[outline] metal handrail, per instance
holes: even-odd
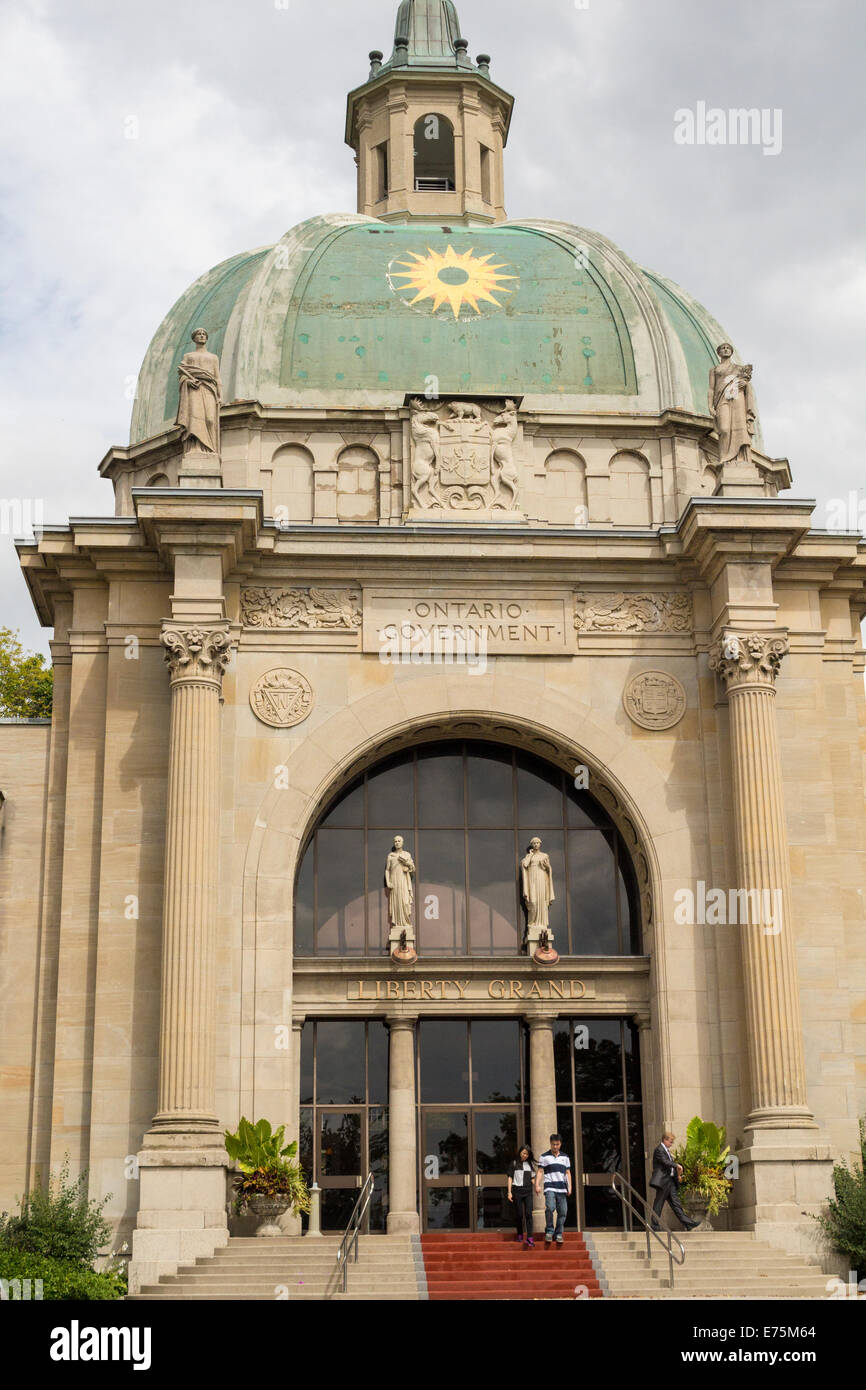
[[[623,1207],[623,1226],[627,1229],[625,1214],[626,1207],[643,1227],[646,1237],[648,1263],[652,1260],[651,1235],[668,1254],[670,1287],[674,1289],[674,1263],[682,1267],[685,1262],[685,1247],[670,1230],[666,1229],[662,1234],[667,1237],[666,1243],[661,1233],[652,1227],[651,1219],[639,1211],[625,1189],[635,1197],[644,1207],[647,1213],[650,1209],[648,1199],[644,1198],[620,1173],[613,1173],[610,1189],[619,1197]],[[672,1240],[679,1248],[680,1253],[677,1257],[672,1248]]]
[[[370,1172],[359,1194],[339,1249],[336,1273],[337,1277],[342,1277],[342,1292],[347,1293],[347,1268],[350,1252],[353,1252],[354,1262],[358,1261],[358,1243],[361,1224],[367,1215],[374,1188],[374,1174]]]

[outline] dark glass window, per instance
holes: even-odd
[[[299,867],[295,903],[295,953],[300,956],[360,957],[384,954],[389,934],[384,865],[397,834],[416,863],[415,917],[418,951],[427,956],[510,956],[520,952],[526,930],[518,868],[532,838],[538,834],[551,861],[556,895],[550,919],[560,955],[626,955],[640,952],[638,897],[632,864],[619,833],[602,807],[558,768],[527,754],[481,742],[432,743],[392,757],[357,779],[336,798],[313,833]]]
[[[375,1175],[370,1224],[371,1230],[384,1230],[388,1207],[388,1028],[380,1021],[351,1020],[306,1022],[302,1030],[299,1160],[310,1182],[317,1181],[322,1189],[322,1225],[325,1230],[342,1230],[346,1225],[363,1182],[370,1171]]]

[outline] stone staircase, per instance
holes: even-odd
[[[827,1283],[831,1276],[805,1261],[756,1239],[749,1232],[677,1232],[686,1252],[684,1266],[674,1266],[674,1290],[668,1288],[668,1255],[656,1242],[652,1242],[652,1259],[647,1261],[645,1236],[616,1231],[604,1232],[595,1231],[586,1237],[606,1297],[626,1299],[815,1299],[828,1297]]]
[[[512,1232],[467,1233],[431,1232],[421,1238],[430,1301],[573,1300],[580,1298],[602,1298],[602,1292],[587,1248],[580,1233],[567,1232],[562,1246],[545,1244],[543,1235],[537,1236],[534,1249],[518,1244]]]
[[[273,1238],[232,1238],[210,1258],[196,1260],[196,1264],[180,1268],[175,1276],[163,1276],[156,1285],[146,1286],[129,1301],[178,1300],[334,1300],[417,1301],[428,1297],[419,1238],[407,1236],[365,1235],[360,1237],[358,1262],[348,1263],[348,1291],[344,1295],[334,1276],[341,1237],[325,1235],[320,1238],[293,1237]]]

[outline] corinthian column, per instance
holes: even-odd
[[[723,682],[729,697],[737,873],[750,1068],[752,1108],[746,1124],[751,1129],[816,1128],[807,1105],[801,1019],[791,905],[790,870],[775,712],[775,682],[788,646],[786,638],[757,632],[743,636],[727,631],[711,654],[710,665]]]
[[[169,623],[161,634],[171,675],[171,711],[164,889],[158,1114],[154,1118],[152,1131],[187,1132],[216,1131],[215,1099],[215,920],[217,896],[220,735],[220,699],[223,674],[230,657],[230,637],[224,628],[181,627]]]

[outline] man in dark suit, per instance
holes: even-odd
[[[688,1218],[681,1205],[678,1193],[683,1168],[674,1161],[672,1154],[672,1148],[676,1138],[671,1132],[666,1132],[654,1150],[653,1159],[653,1170],[649,1185],[657,1191],[653,1206],[652,1227],[657,1230],[661,1227],[659,1220],[666,1201],[669,1205],[685,1230],[695,1229],[699,1223]]]

